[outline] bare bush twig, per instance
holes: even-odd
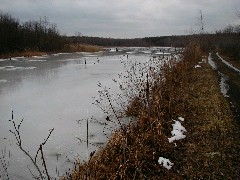
[[[37,151],[35,158],[33,158],[27,150],[23,148],[22,143],[21,135],[20,132],[20,128],[24,119],[22,119],[18,125],[15,122],[13,112],[12,110],[12,116],[11,120],[8,120],[13,123],[14,130],[9,130],[14,136],[17,142],[16,143],[16,144],[19,148],[31,161],[37,171],[38,171],[40,179],[44,179],[44,174],[41,170],[41,167],[38,165],[37,160],[38,153],[41,152],[41,160],[42,158],[44,168],[48,179],[50,179],[50,177],[48,173],[45,161],[43,154],[43,152],[42,148],[46,143],[50,137],[54,129],[54,128],[50,130],[49,134],[46,139],[45,139],[43,143],[41,143],[39,149]],[[34,174],[30,171],[30,172],[32,175]],[[35,177],[34,175],[33,177]]]

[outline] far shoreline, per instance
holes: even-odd
[[[46,52],[42,51],[32,50],[20,51],[3,54],[0,54],[0,59],[8,59],[16,57],[28,57],[39,56],[50,55],[60,53],[68,53],[85,52],[98,52],[103,50],[103,47],[91,45],[85,44],[67,44],[62,50]]]

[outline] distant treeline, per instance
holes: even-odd
[[[222,30],[217,31],[213,34],[205,33],[198,33],[190,35],[174,36],[147,37],[143,38],[127,39],[102,38],[98,37],[78,36],[66,36],[60,35],[56,25],[48,22],[46,17],[38,19],[38,21],[34,20],[26,22],[21,23],[15,18],[8,14],[0,13],[0,55],[3,54],[26,51],[42,51],[44,52],[61,51],[69,50],[69,47],[80,47],[79,44],[85,44],[101,46],[105,47],[118,46],[163,46],[184,47],[194,39],[199,39],[199,42],[203,48],[207,49],[212,48],[224,50],[226,52],[233,55],[238,58],[240,58],[240,25],[236,26],[229,26]],[[77,46],[73,46],[74,43]]]
[[[88,44],[92,45],[105,46],[105,47],[109,46],[128,46],[126,47],[133,46],[148,46],[149,44],[145,42],[142,38],[128,39],[124,39],[106,38],[97,37],[79,36],[70,36],[72,37],[67,37],[68,41],[68,42],[73,43]]]
[[[58,50],[62,48],[64,44],[64,39],[60,35],[55,24],[52,24],[47,21],[47,18],[40,19],[39,21],[30,21],[21,23],[10,15],[1,13],[0,16],[0,54],[9,53],[19,51],[33,50],[42,51],[49,51]]]
[[[229,26],[222,30],[216,31],[215,40],[217,42],[213,42],[217,45],[218,45],[218,48],[223,50],[227,53],[230,54],[235,57],[239,59],[237,60],[240,60],[240,25],[235,25],[237,26]]]
[[[235,25],[237,26],[228,26],[225,28],[221,30],[216,31],[214,34],[202,33],[204,34],[194,34],[187,37],[187,43],[191,43],[193,39],[194,40],[197,40],[203,50],[210,51],[208,50],[222,51],[235,58],[239,60],[240,60],[240,25]]]
[[[72,43],[79,43],[95,45],[102,46],[124,46],[129,47],[134,46],[138,47],[140,46],[144,47],[149,46],[176,46],[180,47],[184,46],[186,42],[185,39],[186,39],[185,36],[172,36],[152,37],[139,38],[129,39],[125,39],[105,38],[95,37],[81,36],[72,36],[66,38]]]

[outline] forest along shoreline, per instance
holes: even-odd
[[[186,47],[184,54],[184,58],[178,62],[172,61],[161,66],[161,73],[148,73],[147,81],[141,82],[138,87],[144,87],[138,96],[132,98],[127,108],[126,114],[129,116],[135,116],[137,120],[125,127],[120,129],[113,134],[105,148],[101,149],[96,153],[91,155],[89,162],[76,161],[75,166],[63,179],[169,179],[182,177],[189,178],[211,178],[215,179],[228,178],[236,179],[240,177],[240,127],[232,112],[227,99],[223,95],[220,90],[218,73],[212,69],[208,62],[208,52],[202,51],[198,44],[193,43]]]

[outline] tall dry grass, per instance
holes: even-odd
[[[102,50],[103,49],[99,46],[90,45],[86,44],[65,44],[63,50],[66,52],[97,52]]]

